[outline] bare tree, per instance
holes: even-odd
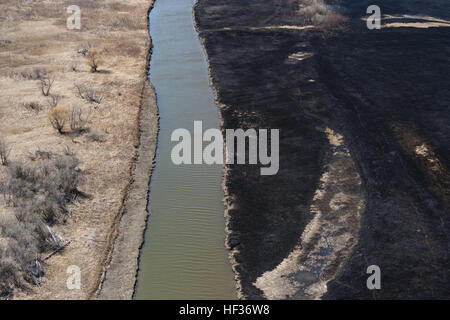
[[[40,85],[42,94],[47,97],[48,95],[49,97],[50,91],[51,89],[55,80],[55,77],[53,76],[40,76]]]
[[[9,153],[10,153],[11,149],[7,147],[6,143],[1,139],[0,140],[0,160],[3,166],[4,165],[8,165],[8,161]]]

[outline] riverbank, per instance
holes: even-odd
[[[111,249],[105,267],[103,277],[96,295],[98,299],[128,300],[133,298],[139,261],[140,252],[143,242],[143,238],[147,223],[148,215],[147,207],[149,194],[149,180],[154,167],[158,132],[158,110],[154,89],[148,81],[143,89],[139,123],[140,131],[140,142],[133,170],[132,177],[122,211],[116,223],[114,232],[111,237]]]
[[[155,90],[147,77],[142,91],[139,121],[139,144],[130,182],[122,211],[115,225],[115,229],[111,237],[111,245],[108,257],[104,264],[104,272],[95,298],[106,300],[127,300],[132,299],[135,291],[136,279],[139,266],[139,257],[147,224],[148,214],[147,207],[150,195],[149,186],[155,162],[156,150],[158,141],[159,121]],[[146,70],[150,70],[150,63],[153,45],[148,50]],[[149,13],[153,8],[154,1],[152,0],[147,12],[147,31],[150,27]]]
[[[22,161],[33,165],[30,154],[41,156],[73,152],[80,160],[79,170],[82,180],[78,188],[84,194],[68,206],[72,216],[51,227],[68,245],[64,250],[54,255],[43,263],[45,275],[40,279],[40,286],[29,285],[28,291],[16,291],[14,297],[21,299],[83,299],[96,298],[101,284],[105,285],[110,277],[104,277],[105,265],[110,265],[109,270],[114,270],[114,249],[127,242],[136,262],[130,269],[117,275],[128,289],[120,291],[124,297],[130,298],[134,283],[137,260],[142,234],[133,231],[145,227],[148,181],[152,166],[157,134],[157,113],[154,94],[147,78],[150,44],[147,21],[150,4],[148,0],[134,0],[122,5],[112,1],[81,2],[81,30],[71,30],[66,27],[67,13],[63,1],[19,4],[13,1],[1,4],[4,14],[0,20],[2,35],[0,50],[0,79],[2,86],[0,112],[3,123],[0,135],[11,149],[9,162]],[[68,108],[79,107],[89,118],[89,134],[72,134],[67,122],[62,135],[53,129],[47,119],[49,99],[41,94],[38,73],[44,71],[54,79],[50,94],[57,96],[58,104]],[[97,47],[104,51],[105,61],[97,73],[91,73],[83,55],[83,49]],[[79,266],[81,273],[81,288],[72,290],[67,287],[68,266]],[[95,90],[100,102],[95,104],[81,98],[75,85],[84,85]],[[0,202],[0,216],[12,215],[12,208]],[[0,173],[3,179],[7,167],[1,166]],[[123,227],[124,221],[132,221],[128,229]]]
[[[369,1],[343,1],[341,14],[349,17],[342,28],[328,29],[326,25],[308,27],[303,16],[295,16],[300,1],[273,1],[241,0],[224,4],[217,0],[199,0],[194,14],[209,59],[211,79],[222,118],[222,128],[280,128],[280,170],[277,176],[260,176],[258,166],[226,166],[225,181],[228,245],[241,299],[351,299],[446,298],[449,292],[448,271],[448,177],[448,129],[440,119],[448,119],[448,80],[440,70],[448,70],[441,45],[448,47],[448,27],[421,29],[422,25],[386,23],[380,32],[368,30],[363,19]],[[448,20],[442,13],[445,4],[442,0],[434,9],[418,4],[414,6],[404,1],[394,4],[382,1],[378,4],[386,15],[408,15],[419,21],[421,15]],[[382,291],[369,291],[366,286],[366,268],[374,264],[382,267]]]

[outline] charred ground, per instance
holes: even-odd
[[[309,208],[331,150],[323,128],[331,127],[341,133],[361,178],[365,207],[362,213],[356,244],[350,255],[343,258],[327,285],[328,289],[323,298],[450,298],[450,243],[449,188],[450,81],[449,76],[450,28],[389,27],[378,30],[368,30],[362,18],[366,16],[367,1],[348,1],[332,7],[350,19],[344,25],[331,29],[317,28],[302,30],[276,28],[272,26],[307,25],[292,14],[298,6],[298,1],[239,0],[235,1],[199,0],[194,14],[209,57],[213,84],[216,89],[224,128],[280,128],[280,170],[277,176],[259,176],[259,169],[251,166],[228,166],[226,185],[230,235],[227,243],[233,250],[233,257],[243,296],[247,298],[265,298],[264,293],[253,284],[257,278],[278,266],[298,244],[305,227],[312,218]],[[439,0],[431,7],[423,1],[377,1],[384,15],[423,15],[448,20],[449,4]],[[366,288],[366,267],[374,264],[380,266],[382,273],[382,290],[371,291]],[[353,187],[343,184],[335,192]]]

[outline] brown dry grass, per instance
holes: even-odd
[[[78,1],[81,8],[82,30],[70,30],[66,29],[67,7],[72,3],[62,0],[32,2],[23,0],[5,0],[0,3],[0,40],[10,40],[0,42],[0,135],[11,148],[10,160],[25,159],[37,149],[59,153],[68,145],[79,157],[84,178],[80,190],[89,195],[89,199],[80,200],[79,206],[72,206],[73,216],[67,223],[53,228],[70,244],[63,253],[53,256],[45,266],[46,273],[41,287],[33,287],[31,293],[19,293],[16,298],[49,299],[88,299],[97,287],[107,249],[107,240],[115,217],[120,209],[130,177],[130,170],[138,141],[138,114],[142,89],[146,76],[146,60],[149,44],[146,19],[150,3],[146,0],[129,0],[124,5],[112,0]],[[95,142],[85,135],[59,134],[52,127],[47,118],[49,108],[47,98],[41,94],[39,81],[33,77],[33,69],[38,67],[46,69],[56,78],[51,93],[61,95],[60,105],[92,110],[89,127],[104,135],[104,142]],[[99,73],[91,73],[79,51],[88,41],[105,50],[105,63],[99,69]],[[104,97],[98,108],[78,97],[75,83],[89,83],[102,90]],[[66,270],[69,265],[78,265],[81,269],[81,290],[68,290],[66,284],[67,277]],[[36,102],[43,106],[43,110],[36,112],[23,107],[29,102]],[[0,215],[11,214],[11,209],[6,206],[0,197]],[[0,177],[4,176],[5,168],[0,167]]]

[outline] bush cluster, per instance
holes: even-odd
[[[61,155],[55,155],[49,159],[43,160],[33,166],[22,162],[13,162],[7,167],[5,180],[0,182],[0,189],[6,201],[13,209],[14,215],[3,217],[0,222],[0,296],[10,295],[15,287],[24,287],[23,280],[35,284],[39,284],[39,279],[43,274],[40,257],[40,253],[57,249],[63,245],[62,239],[51,229],[52,225],[64,219],[70,212],[67,207],[68,202],[73,202],[79,193],[77,189],[80,179],[80,171],[78,167],[78,160],[74,154],[67,154]]]

